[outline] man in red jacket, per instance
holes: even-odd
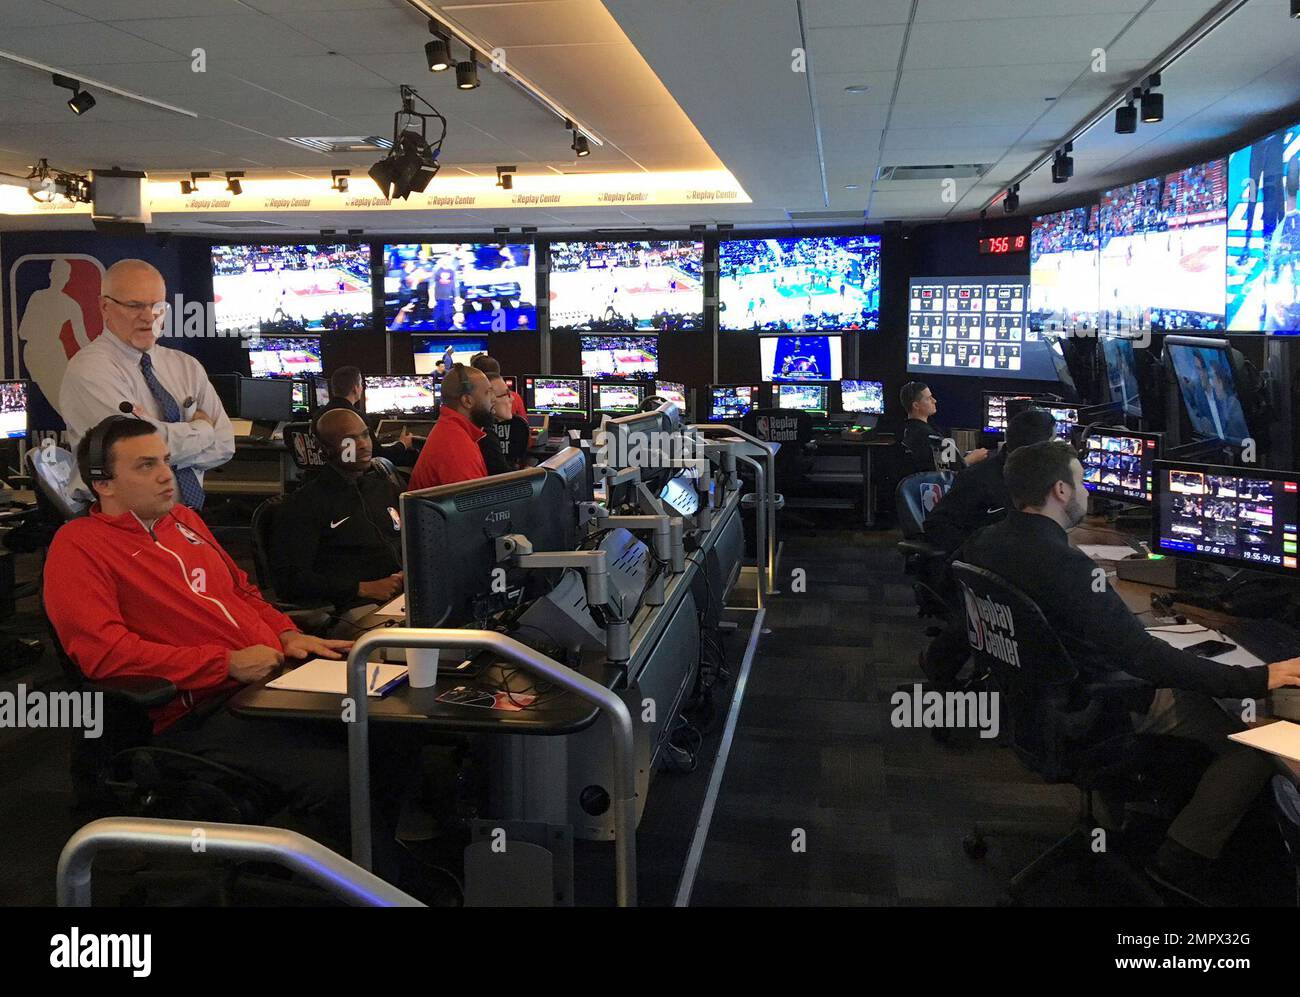
[[[162,435],[147,421],[115,415],[81,438],[77,453],[79,471],[98,497],[88,516],[67,522],[54,537],[44,569],[44,603],[65,652],[89,679],[136,675],[163,678],[175,683],[181,695],[152,714],[156,743],[208,758],[254,777],[279,790],[291,811],[306,818],[308,833],[346,851],[348,820],[347,758],[343,725],[241,719],[222,708],[202,720],[190,715],[196,702],[265,678],[288,660],[315,656],[339,660],[351,643],[303,635],[286,616],[267,603],[194,511],[177,503],[176,483]],[[376,802],[391,809],[415,755],[409,754],[406,765],[376,764]],[[400,861],[389,861],[395,847],[384,821],[376,821],[376,871],[398,879]],[[102,468],[92,468],[90,444],[93,436],[102,436]]]
[[[487,476],[487,469],[479,443],[488,427],[495,425],[492,410],[494,397],[489,380],[480,370],[456,363],[448,372],[442,383],[441,403],[438,420],[429,436],[411,475],[410,490],[418,490]]]

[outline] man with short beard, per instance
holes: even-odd
[[[487,476],[488,472],[479,443],[486,429],[494,425],[492,388],[487,376],[480,370],[456,363],[448,372],[442,383],[442,394],[438,420],[429,436],[411,475],[410,490],[418,490]]]

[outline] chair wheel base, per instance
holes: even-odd
[[[980,860],[986,856],[988,849],[987,841],[982,835],[976,834],[972,834],[963,838],[962,844],[963,850],[967,856],[973,860]]]

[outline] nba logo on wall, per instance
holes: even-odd
[[[33,254],[20,257],[13,264],[8,275],[13,368],[18,377],[30,379],[34,385],[33,398],[43,397],[52,411],[57,412],[60,388],[69,360],[81,349],[100,335],[103,330],[99,299],[104,268],[98,259],[84,254]],[[40,427],[43,420],[33,418],[32,427]]]

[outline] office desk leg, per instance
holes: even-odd
[[[864,526],[868,528],[874,528],[875,524],[874,503],[874,491],[872,485],[872,446],[864,446],[863,453],[864,501]]]

